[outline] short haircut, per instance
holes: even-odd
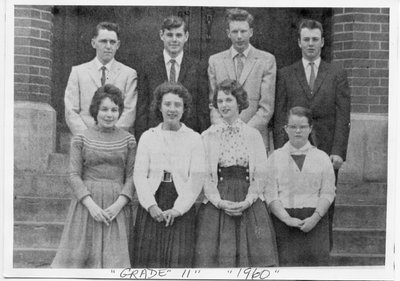
[[[226,12],[225,21],[226,19],[227,26],[229,29],[229,23],[233,21],[247,21],[249,25],[250,28],[252,28],[252,23],[253,25],[254,18],[250,13],[243,9],[234,8],[232,9],[228,9]]]
[[[238,105],[239,112],[240,114],[242,110],[247,109],[249,105],[247,93],[240,84],[240,83],[235,80],[227,79],[218,84],[214,92],[213,100],[212,102],[214,107],[218,109],[218,102],[217,104],[218,96],[218,91],[223,91],[226,95],[230,94],[235,97]]]
[[[323,28],[322,24],[318,21],[311,19],[304,19],[300,21],[298,29],[298,37],[300,40],[301,36],[301,30],[305,28],[310,29],[319,29],[321,32],[321,37],[323,37]]]
[[[191,112],[192,106],[192,98],[190,94],[186,88],[182,84],[173,82],[164,82],[158,86],[154,91],[153,98],[150,108],[150,113],[157,121],[162,122],[163,120],[162,114],[160,110],[162,101],[164,95],[170,93],[177,95],[183,100],[184,111],[182,117],[180,121],[184,123],[189,117]]]
[[[306,117],[310,126],[312,126],[313,123],[312,112],[310,109],[304,107],[298,106],[294,107],[293,107],[288,111],[287,118],[287,124],[289,119],[289,117],[293,115],[301,117]]]
[[[116,34],[118,39],[119,39],[120,31],[119,25],[115,23],[109,22],[100,22],[96,27],[94,31],[93,38],[97,37],[99,35],[99,31],[103,29],[104,30],[114,31]]]
[[[161,31],[163,32],[166,30],[170,30],[175,28],[179,28],[183,25],[184,32],[186,33],[188,30],[187,24],[186,23],[181,17],[175,16],[169,16],[163,20],[161,27]]]
[[[97,89],[92,99],[89,109],[89,111],[91,115],[94,119],[97,125],[97,117],[99,110],[101,102],[106,98],[108,98],[112,101],[118,106],[119,110],[119,115],[118,119],[120,117],[124,109],[124,101],[122,97],[122,93],[119,88],[111,84],[105,84],[105,85]]]

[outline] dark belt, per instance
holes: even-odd
[[[248,181],[249,181],[249,169],[248,167],[236,166],[222,167],[218,166],[218,177],[219,181],[221,181],[225,179],[244,179]]]

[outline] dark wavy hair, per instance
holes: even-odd
[[[287,114],[287,123],[291,115],[293,115],[301,117],[306,117],[308,120],[309,126],[311,127],[313,123],[312,112],[310,109],[304,107],[298,106],[290,108]]]
[[[247,21],[248,23],[250,28],[252,28],[253,23],[254,19],[253,15],[252,15],[247,11],[243,9],[236,8],[232,8],[227,10],[225,16],[225,21],[227,25],[228,30],[229,28],[229,23],[233,21]]]
[[[119,25],[115,23],[111,22],[100,22],[95,28],[93,32],[93,38],[97,37],[99,35],[99,31],[103,29],[106,30],[110,31],[114,31],[116,34],[118,39],[119,39],[120,31]]]
[[[169,16],[163,20],[161,27],[161,31],[163,32],[166,30],[170,30],[176,28],[180,28],[182,25],[185,33],[189,30],[188,29],[186,22],[180,17],[176,16]]]
[[[240,84],[240,83],[235,80],[227,79],[218,84],[214,92],[213,98],[212,102],[214,107],[218,109],[217,98],[218,100],[218,91],[222,91],[226,94],[230,94],[235,97],[238,105],[239,112],[240,114],[242,110],[247,109],[249,105],[247,93]]]
[[[150,114],[154,117],[160,122],[164,121],[163,120],[162,114],[160,110],[162,101],[164,95],[170,93],[177,95],[183,100],[184,110],[182,117],[180,121],[184,123],[189,118],[192,108],[192,98],[190,94],[186,88],[180,83],[168,82],[164,82],[158,86],[154,91],[153,98],[150,108]]]
[[[97,89],[92,99],[89,109],[90,114],[94,119],[97,125],[97,117],[99,110],[100,105],[102,101],[106,98],[108,98],[112,101],[118,106],[119,110],[119,115],[118,119],[120,117],[124,109],[124,101],[122,95],[122,93],[119,88],[111,84],[105,84],[105,85]]]

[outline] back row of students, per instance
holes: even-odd
[[[277,266],[278,262],[274,232],[264,200],[273,214],[281,265],[312,264],[325,264],[329,248],[321,247],[328,235],[321,235],[332,216],[325,215],[334,198],[335,181],[331,161],[336,172],[345,158],[349,127],[350,98],[346,76],[342,70],[320,60],[320,53],[323,46],[322,27],[317,21],[305,20],[300,24],[298,42],[303,54],[303,60],[278,72],[277,90],[275,95],[275,59],[271,54],[256,49],[248,43],[252,34],[252,16],[243,10],[234,9],[227,12],[228,36],[232,41],[232,47],[228,50],[210,57],[208,69],[209,83],[201,78],[202,69],[196,61],[189,64],[183,55],[183,46],[188,37],[186,24],[179,17],[169,17],[164,22],[159,35],[164,42],[164,53],[149,64],[140,77],[136,96],[136,72],[117,62],[113,58],[119,46],[118,31],[113,30],[114,24],[102,23],[98,25],[96,35],[91,41],[97,56],[93,61],[73,68],[66,91],[65,102],[67,122],[75,136],[71,148],[71,184],[76,197],[71,206],[59,251],[53,263],[54,267],[121,267],[130,265],[125,245],[129,244],[130,260],[135,267],[150,267]],[[269,147],[267,128],[275,106],[274,141],[275,148],[285,145],[271,156],[267,164],[265,147]],[[134,231],[130,230],[130,209],[125,206],[133,197],[133,178],[140,204]],[[196,226],[193,204],[203,186],[204,171],[206,171],[204,188],[205,200],[198,213]],[[136,138],[115,126],[129,130],[133,124],[139,141],[134,174],[132,178]],[[328,157],[308,142],[309,134],[313,144],[328,153]],[[89,94],[105,83],[110,83],[98,89],[93,99]],[[190,128],[203,133],[203,141]],[[120,99],[116,98],[119,87],[122,91]],[[287,120],[286,114],[294,106],[303,106],[293,108]],[[293,229],[297,230],[298,238],[293,237]],[[82,239],[72,239],[79,232]],[[209,84],[211,90],[210,99],[207,91]],[[170,82],[155,88],[165,80]],[[311,233],[316,233],[315,239],[310,239]],[[213,125],[205,131],[210,121]],[[183,115],[186,121],[179,122]],[[286,132],[290,141],[286,143]]]

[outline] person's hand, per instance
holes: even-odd
[[[304,223],[303,226],[299,229],[306,233],[312,230],[316,225],[319,221],[320,219],[319,215],[318,215],[314,213],[313,215],[303,220]]]
[[[337,155],[330,155],[330,159],[333,165],[334,169],[338,170],[341,167],[343,163],[343,158]]]
[[[170,209],[163,212],[166,221],[166,225],[165,226],[167,227],[171,225],[172,226],[175,218],[181,215],[181,213],[174,209]]]
[[[116,202],[114,202],[114,203],[104,210],[108,216],[109,220],[112,221],[119,213],[123,207],[123,205],[119,204]]]
[[[158,222],[161,222],[165,220],[164,214],[163,213],[161,209],[156,205],[151,205],[148,210],[152,218]]]
[[[303,225],[304,223],[305,222],[297,218],[292,217],[288,216],[290,217],[285,218],[283,222],[288,226],[291,227],[299,228],[300,229]]]
[[[110,222],[111,221],[109,215],[102,209],[96,204],[90,196],[86,196],[82,201],[83,205],[87,208],[90,214],[93,218],[93,219],[98,222],[105,223],[108,227]]]
[[[236,202],[234,202],[227,200],[221,200],[218,204],[218,208],[222,209],[223,210],[228,210],[232,209],[236,207]]]

